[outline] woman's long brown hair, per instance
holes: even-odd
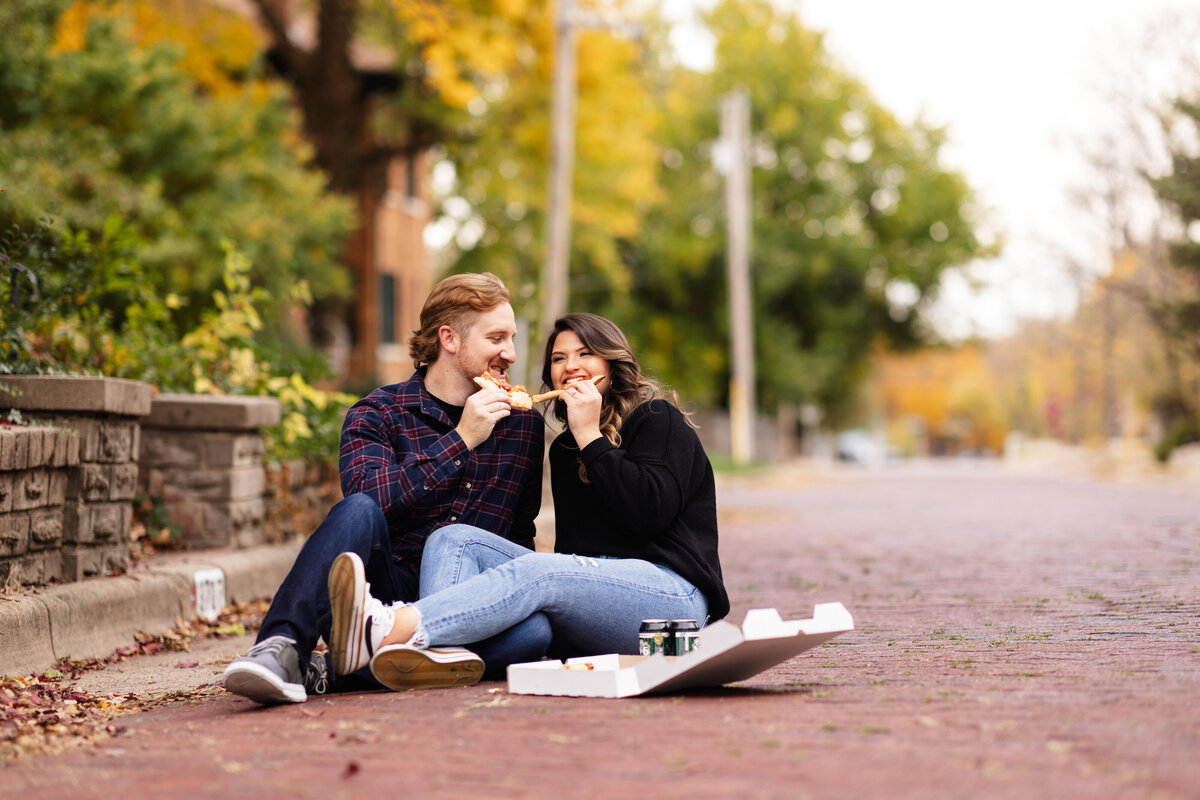
[[[674,391],[664,390],[656,381],[644,375],[627,339],[618,326],[606,318],[591,313],[572,313],[557,319],[546,343],[543,363],[542,382],[545,387],[556,389],[551,383],[551,358],[557,337],[564,331],[573,331],[593,355],[599,356],[608,362],[608,388],[605,394],[600,417],[600,432],[616,446],[621,444],[620,427],[634,408],[654,398],[664,398],[678,407],[678,400]],[[567,408],[561,400],[554,400],[553,413],[565,426],[567,422]]]

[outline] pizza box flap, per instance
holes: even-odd
[[[684,657],[632,656],[612,654],[568,659],[565,663],[553,659],[508,666],[509,691],[513,693],[597,697],[624,697],[721,685],[747,679],[853,628],[853,618],[841,603],[816,604],[812,619],[784,622],[776,609],[753,609],[748,612],[740,627],[723,620],[701,629],[696,649]]]

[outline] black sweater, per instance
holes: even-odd
[[[695,432],[678,409],[665,400],[653,400],[636,407],[622,424],[620,448],[601,436],[580,452],[569,429],[553,441],[549,454],[556,521],[556,552],[583,555],[635,558],[666,566],[696,586],[707,599],[710,622],[724,618],[730,607],[720,568],[714,477],[712,467]],[[590,483],[584,484],[577,473],[581,455]]]

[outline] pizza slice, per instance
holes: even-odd
[[[580,375],[567,379],[562,388],[553,390],[542,394],[534,395],[531,399],[533,403],[539,403],[544,401],[558,398],[566,387],[570,384],[577,381],[589,379],[585,376]],[[589,378],[593,384],[598,384],[606,376],[600,375]]]
[[[485,372],[473,379],[482,389],[491,386],[497,386],[508,393],[513,408],[527,410],[532,409],[533,401],[523,385],[513,386],[495,376],[490,372]]]

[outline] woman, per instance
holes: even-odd
[[[556,553],[535,553],[477,529],[460,525],[443,528],[429,537],[422,573],[422,599],[388,608],[370,596],[359,559],[350,552],[338,557],[329,578],[334,614],[331,648],[335,671],[348,674],[369,662],[378,681],[394,689],[476,682],[483,664],[445,646],[478,642],[540,613],[550,619],[556,656],[637,652],[639,623],[646,618],[718,620],[730,610],[719,563],[714,480],[711,465],[689,420],[642,371],[622,331],[610,321],[592,314],[570,314],[558,320],[547,342],[542,383],[564,390],[554,403],[554,414],[567,426],[550,447],[551,480],[556,512]]]

